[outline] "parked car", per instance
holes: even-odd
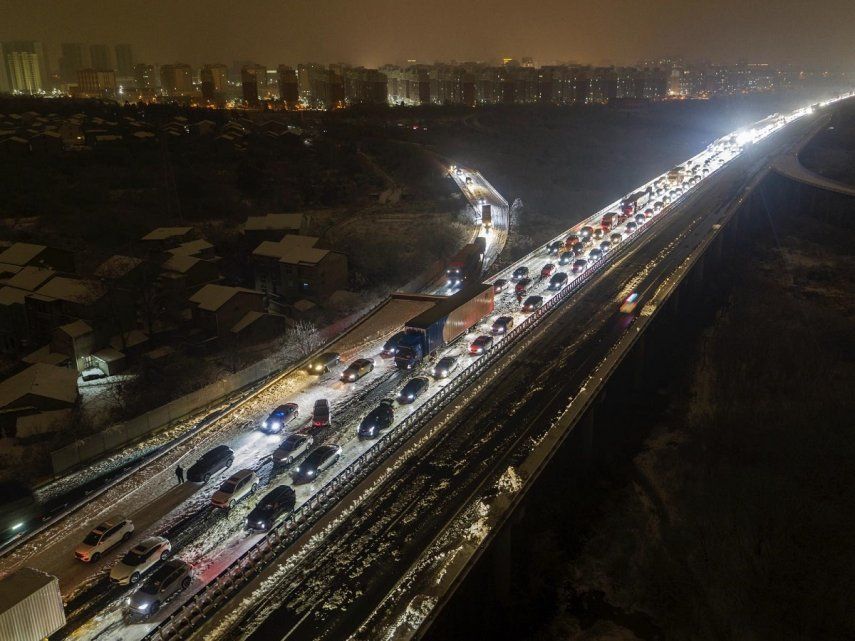
[[[319,374],[327,373],[333,368],[339,365],[341,358],[339,353],[335,352],[325,352],[311,360],[307,368],[310,373]]]
[[[158,563],[167,559],[171,552],[171,544],[165,537],[153,536],[143,540],[130,549],[118,563],[111,568],[110,575],[111,582],[122,585],[135,584]]]
[[[543,303],[543,296],[529,296],[526,300],[523,305],[523,311],[529,313],[534,311],[542,307]]]
[[[403,404],[411,403],[427,390],[429,386],[429,379],[424,377],[416,377],[412,379],[402,388],[397,397],[398,403]]]
[[[361,378],[375,369],[373,359],[360,358],[352,362],[342,373],[341,380],[345,382],[353,382]]]
[[[253,470],[248,469],[244,469],[237,472],[227,479],[214,494],[211,499],[212,506],[223,509],[230,509],[238,502],[247,496],[254,493],[257,489],[259,484],[259,478]]]
[[[290,402],[279,406],[262,422],[261,430],[267,433],[277,433],[282,431],[284,427],[296,419],[299,415],[299,407],[297,403]]]
[[[399,341],[407,334],[403,331],[400,331],[387,340],[384,345],[381,352],[382,356],[393,356],[398,352]]]
[[[556,269],[556,266],[552,263],[547,263],[541,270],[540,274],[541,278],[548,278],[552,276]]]
[[[331,413],[329,401],[324,398],[315,400],[312,416],[312,426],[316,428],[324,427],[330,425],[331,419]]]
[[[459,363],[458,358],[453,356],[446,356],[439,360],[434,367],[432,373],[435,379],[445,378],[458,367]]]
[[[492,334],[497,335],[502,335],[507,333],[513,327],[514,321],[513,316],[500,316],[493,322],[491,330]]]
[[[234,453],[228,446],[220,445],[207,452],[192,466],[187,471],[187,480],[193,482],[198,482],[207,483],[214,474],[218,472],[229,468],[233,464],[234,458]]]
[[[321,445],[313,450],[298,466],[294,468],[293,478],[296,483],[311,481],[317,478],[322,472],[330,467],[340,459],[342,452],[341,446],[335,445]]]
[[[272,452],[272,459],[275,465],[289,465],[307,451],[314,444],[314,439],[311,435],[297,433],[288,435],[277,448]]]
[[[531,283],[531,278],[523,278],[516,283],[515,288],[515,294],[525,294],[528,288]]]
[[[296,504],[296,493],[290,486],[282,484],[276,487],[266,494],[250,512],[247,517],[245,525],[247,529],[265,531],[270,531],[278,517],[293,510]]]
[[[76,548],[75,557],[84,562],[97,562],[104,554],[117,545],[131,538],[134,528],[133,522],[123,516],[114,516],[100,524],[91,531]]]
[[[499,279],[494,282],[494,293],[497,294],[502,292],[507,288],[508,281],[504,279]]]
[[[549,287],[550,290],[559,290],[563,288],[568,282],[568,275],[564,272],[559,272],[554,274],[550,280]]]
[[[153,572],[133,594],[126,599],[127,612],[129,616],[143,618],[156,614],[161,606],[177,593],[188,588],[192,581],[190,566],[186,562],[176,559],[167,561]]]
[[[489,349],[493,343],[493,339],[491,336],[483,335],[478,337],[470,344],[469,351],[470,355],[480,355]]]
[[[587,261],[584,259],[577,259],[573,264],[572,270],[575,275],[582,272],[586,269],[587,265]]]
[[[376,438],[382,430],[386,429],[391,426],[394,420],[394,410],[390,403],[382,403],[365,416],[361,422],[358,431],[359,438]]]
[[[518,280],[529,277],[529,270],[527,266],[520,266],[514,270],[512,277],[513,280]]]

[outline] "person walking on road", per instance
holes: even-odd
[[[175,473],[179,484],[182,484],[184,481],[184,471],[182,467],[178,464],[175,469]]]

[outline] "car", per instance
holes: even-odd
[[[512,280],[518,280],[526,278],[529,276],[529,270],[527,266],[520,266],[513,271]]]
[[[494,293],[497,294],[502,292],[506,289],[508,282],[506,279],[499,279],[494,282]]]
[[[561,241],[553,241],[547,245],[547,253],[550,255],[558,255],[561,250],[564,246],[564,243]]]
[[[607,240],[604,240],[600,243],[599,248],[603,253],[608,252],[611,248],[611,242]]]
[[[294,468],[293,480],[298,483],[310,481],[318,478],[321,473],[336,463],[340,458],[342,454],[342,449],[339,445],[327,444],[315,448],[298,466]]]
[[[505,334],[513,327],[514,321],[513,316],[500,316],[493,322],[491,330],[492,334],[497,335],[501,335]]]
[[[642,213],[638,213],[640,214],[636,214],[635,219],[636,224],[641,225],[646,222],[646,218],[644,214]]]
[[[403,331],[400,331],[387,340],[382,348],[381,353],[384,356],[394,356],[398,351],[400,341],[407,333]]]
[[[244,469],[237,472],[224,481],[220,487],[214,494],[211,499],[212,506],[222,509],[230,509],[238,502],[247,496],[254,493],[257,489],[259,484],[259,478],[253,470],[248,469]]]
[[[534,311],[542,307],[543,303],[543,296],[531,296],[526,299],[523,305],[523,311],[529,313]]]
[[[591,226],[584,226],[579,230],[580,238],[587,239],[591,237],[595,229]]]
[[[341,380],[345,382],[353,382],[361,378],[375,369],[373,359],[360,358],[352,362],[341,374]]]
[[[131,520],[121,516],[114,516],[100,524],[88,533],[81,543],[75,549],[75,557],[84,562],[97,562],[104,554],[117,545],[130,539],[134,530],[134,526]]]
[[[540,274],[541,278],[548,278],[556,271],[556,266],[552,263],[547,263],[541,270]]]
[[[574,251],[566,251],[561,254],[559,260],[559,264],[563,266],[569,263],[574,259],[575,255]],[[581,246],[581,244],[577,242],[576,246]]]
[[[569,248],[571,247],[576,243],[581,241],[579,234],[571,234],[567,236],[564,242],[564,247]]]
[[[528,286],[532,283],[530,278],[523,278],[516,283],[515,288],[515,294],[524,294],[527,290]]]
[[[111,568],[109,577],[111,582],[121,585],[135,584],[157,564],[167,559],[171,552],[171,545],[168,539],[158,536],[152,536],[143,540],[131,548],[118,563]]]
[[[603,253],[601,249],[595,248],[590,250],[589,255],[589,260],[592,262],[598,260],[602,257]]]
[[[311,447],[314,442],[314,438],[310,435],[298,433],[294,433],[287,436],[277,448],[272,452],[272,458],[274,465],[282,465],[286,466],[291,464]]]
[[[663,207],[669,204],[671,200],[670,196],[666,194],[667,195],[664,195],[662,199]]]
[[[262,423],[261,430],[267,433],[277,433],[282,431],[284,427],[296,419],[299,415],[299,407],[297,403],[289,402],[275,408]]]
[[[644,217],[649,218],[653,217],[655,212],[654,212],[653,208],[646,208],[644,212]]]
[[[324,398],[316,400],[314,404],[311,423],[313,427],[317,428],[329,426],[331,422],[331,413],[329,401]]]
[[[293,510],[296,505],[296,493],[290,486],[282,484],[276,487],[266,494],[246,517],[245,527],[250,530],[269,531],[273,526],[278,517]]]
[[[429,388],[429,379],[424,377],[415,377],[408,382],[401,390],[397,396],[398,403],[403,404],[411,403]]]
[[[577,258],[583,254],[587,245],[586,243],[579,242],[574,245],[572,249],[573,256]]]
[[[233,464],[234,458],[234,453],[228,446],[220,445],[207,452],[192,466],[187,470],[187,480],[193,482],[198,482],[207,483],[214,474],[218,472],[229,468]]]
[[[592,234],[592,238],[596,240],[601,240],[604,236],[605,232],[602,228],[598,227],[599,228],[595,228]]]
[[[469,351],[470,355],[480,355],[489,349],[493,343],[493,337],[486,335],[480,335],[469,345]]]
[[[341,355],[336,352],[325,352],[312,359],[307,366],[308,372],[316,374],[323,374],[328,372],[333,368],[339,365],[341,360]]]
[[[627,232],[634,232],[637,228],[637,224],[631,221],[626,223],[625,228]]]
[[[459,363],[458,358],[453,356],[447,356],[440,359],[433,368],[432,373],[435,379],[439,379],[448,377],[450,373],[458,367]]]
[[[584,259],[577,259],[573,264],[572,270],[575,275],[582,272],[586,269],[587,265],[587,261]]]
[[[365,415],[361,422],[357,431],[358,438],[377,438],[381,431],[391,427],[395,419],[395,411],[390,404],[381,402],[379,405]]]
[[[133,594],[126,599],[127,614],[132,617],[144,618],[155,614],[165,602],[179,592],[188,588],[192,583],[191,568],[186,562],[176,559],[167,561],[153,572]]]
[[[621,234],[617,232],[610,234],[610,240],[612,244],[616,244],[621,242],[623,238]]]
[[[637,292],[633,292],[624,300],[620,307],[620,312],[622,313],[629,314],[633,312],[637,305],[637,301],[639,296]]]
[[[550,290],[559,290],[563,288],[568,282],[568,275],[564,272],[559,272],[554,274],[550,280],[549,287]]]

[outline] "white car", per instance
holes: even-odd
[[[84,562],[97,562],[101,556],[115,546],[131,537],[134,530],[133,524],[130,520],[120,516],[115,516],[99,525],[91,531],[77,547],[75,551],[75,557]]]
[[[314,443],[313,437],[305,434],[295,433],[286,437],[277,449],[271,454],[275,465],[289,465],[307,451],[310,446]]]
[[[233,507],[239,501],[257,490],[259,479],[253,470],[245,469],[234,474],[224,482],[212,497],[211,502],[214,507],[225,509]]]
[[[144,539],[127,552],[120,562],[113,566],[110,572],[110,580],[121,585],[134,584],[158,563],[168,557],[171,551],[171,544],[166,538],[155,536]]]

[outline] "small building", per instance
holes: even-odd
[[[300,234],[305,225],[305,217],[298,213],[269,213],[265,215],[249,217],[244,225],[244,235],[249,245],[254,246],[263,241],[279,241],[287,234]]]
[[[78,397],[77,380],[78,376],[76,370],[38,363],[0,382],[0,412],[8,414],[31,414],[35,412],[59,410],[74,407]]]
[[[80,371],[92,366],[91,355],[97,348],[95,333],[90,325],[84,321],[80,319],[55,328],[53,332],[50,347],[52,351],[68,356],[75,365],[76,369]]]
[[[168,253],[174,256],[193,256],[199,258],[211,260],[216,258],[216,256],[213,245],[204,239],[198,239],[182,243],[176,247],[168,250]]]
[[[98,266],[93,275],[110,287],[118,287],[128,289],[141,286],[145,281],[147,265],[142,259],[123,255],[113,255]]]
[[[171,254],[167,260],[163,263],[162,268],[166,281],[170,282],[170,287],[191,291],[203,285],[216,282],[220,279],[219,269],[217,263],[210,260],[205,260],[192,255],[178,254]]]
[[[0,254],[0,264],[4,263],[21,267],[32,266],[52,269],[60,272],[75,273],[74,259],[73,254],[68,251],[43,245],[17,242]]]
[[[264,293],[251,289],[213,284],[207,284],[188,299],[192,305],[192,314],[194,322],[199,328],[213,336],[221,337],[225,336],[250,312],[264,312]]]
[[[252,252],[252,262],[256,289],[267,293],[274,302],[294,301],[305,298],[318,301],[324,300],[338,290],[346,288],[348,279],[347,260],[345,254],[315,247],[319,238],[307,236],[287,235],[278,242],[264,241]]]
[[[161,227],[153,230],[141,238],[141,242],[145,250],[153,253],[158,252],[162,252],[175,247],[182,243],[187,242],[193,239],[194,232],[192,227]]]
[[[25,300],[26,315],[31,336],[36,337],[48,338],[55,328],[79,319],[86,320],[92,327],[106,321],[132,320],[135,313],[132,306],[118,304],[108,305],[105,286],[97,281],[56,276],[49,280],[35,291],[28,294]]]

